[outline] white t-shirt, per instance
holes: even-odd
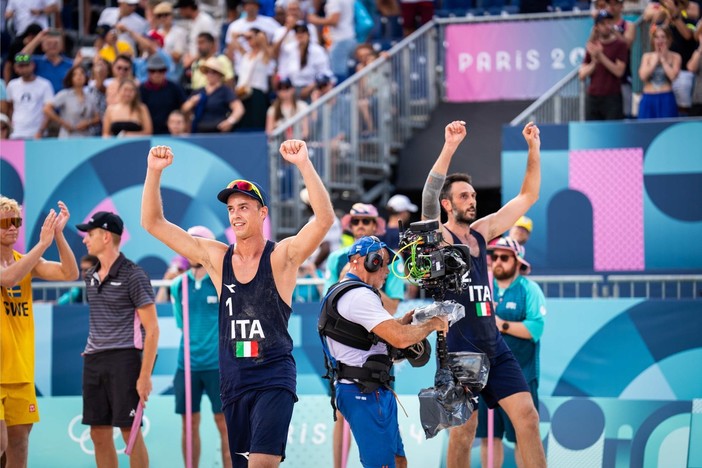
[[[142,35],[146,34],[149,30],[150,26],[147,20],[135,12],[132,13],[127,16],[120,18],[120,12],[118,7],[108,7],[103,10],[98,20],[98,24],[105,24],[110,26],[114,26],[119,23],[124,25],[130,30],[137,34]],[[127,32],[119,34],[118,38],[126,42],[132,46],[133,50],[137,51],[137,44]]]
[[[26,82],[21,78],[12,79],[7,86],[7,100],[13,103],[12,125],[13,129],[11,136],[14,139],[29,139],[34,137],[41,127],[44,117],[43,109],[46,103],[51,101],[54,96],[53,87],[50,81],[38,76],[34,80]]]
[[[359,287],[348,291],[341,296],[337,303],[337,310],[342,317],[362,326],[369,332],[378,325],[388,320],[395,320],[383,307],[381,300],[374,292],[365,287]],[[332,356],[338,361],[350,366],[361,367],[370,355],[379,354],[387,354],[387,344],[380,342],[374,345],[367,351],[357,349],[327,338],[329,350]]]
[[[274,33],[271,43],[275,44],[282,40],[283,40],[281,47],[291,43],[297,45],[298,41],[297,42],[296,34],[294,30],[289,30],[284,26],[280,26]],[[307,26],[310,36],[310,43],[319,44],[319,41],[317,29],[314,25],[308,24]]]
[[[252,28],[256,28],[266,33],[267,37],[270,42],[275,32],[280,26],[280,24],[272,18],[264,15],[258,15],[255,20],[251,21],[248,17],[240,18],[232,22],[227,29],[226,38],[226,42],[227,44],[231,43],[234,34],[244,34]],[[248,48],[248,44],[244,44],[245,48]]]
[[[177,53],[181,55],[181,56],[187,52],[188,38],[188,33],[184,28],[177,25],[173,25],[164,38],[164,50],[170,55]]]
[[[5,12],[13,11],[13,18],[16,35],[21,35],[30,24],[37,23],[44,29],[49,28],[48,17],[46,14],[33,15],[30,11],[33,9],[44,9],[49,6],[56,4],[58,0],[9,0]]]
[[[239,65],[237,86],[248,86],[260,90],[266,94],[269,90],[269,78],[273,72],[275,64],[271,61],[267,62],[263,62],[263,53],[261,51],[255,58],[249,53],[242,57]]]
[[[188,35],[188,50],[191,55],[195,57],[199,55],[197,47],[197,39],[199,34],[205,32],[209,33],[215,38],[215,43],[218,47],[219,42],[220,28],[212,17],[208,14],[202,11],[198,11],[196,18],[191,22]]]
[[[344,40],[355,39],[354,10],[354,0],[328,0],[325,7],[325,11],[326,17],[329,17],[336,13],[340,13],[339,21],[336,26],[330,27],[330,36],[332,40],[332,43]]]
[[[289,78],[294,86],[299,87],[304,87],[314,83],[316,74],[332,75],[330,64],[329,56],[326,50],[318,44],[310,43],[308,49],[308,54],[307,63],[304,68],[300,68],[301,63],[300,56],[299,45],[295,43],[293,44],[288,44],[282,48],[279,56],[278,67],[278,73],[281,77],[285,77]]]

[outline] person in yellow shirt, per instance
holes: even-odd
[[[40,232],[38,243],[24,256],[14,249],[22,222],[20,206],[17,201],[0,195],[0,287],[2,298],[2,312],[0,316],[0,457],[5,452],[8,466],[27,466],[28,438],[33,424],[39,421],[34,379],[34,323],[31,282],[34,277],[52,281],[72,281],[78,278],[79,272],[76,260],[63,234],[63,230],[70,216],[67,206],[59,200],[59,213],[52,209],[45,219]],[[55,239],[61,261],[48,261],[41,257]]]

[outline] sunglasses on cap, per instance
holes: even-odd
[[[15,63],[18,64],[29,64],[31,61],[31,55],[27,54],[17,54],[14,58]]]
[[[352,218],[350,222],[351,225],[355,226],[361,223],[366,226],[370,225],[371,223],[376,221],[372,218]]]
[[[227,186],[228,189],[236,188],[237,189],[244,192],[253,193],[258,199],[262,205],[265,205],[262,194],[256,186],[252,183],[246,180],[241,179],[237,179],[229,183]]]
[[[22,218],[20,217],[11,217],[13,218],[8,218],[0,219],[0,228],[5,229],[9,229],[11,225],[17,227],[15,228],[20,228],[22,224]]]
[[[493,254],[495,253],[491,254],[491,258],[493,261],[497,261],[498,259],[503,262],[506,262],[515,257],[513,256],[515,255],[507,254]]]

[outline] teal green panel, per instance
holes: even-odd
[[[702,173],[702,121],[682,123],[668,127],[655,137],[646,151],[644,163],[644,175],[679,174]]]

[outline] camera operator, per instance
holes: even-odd
[[[476,220],[477,207],[476,194],[468,174],[447,174],[452,157],[466,135],[465,121],[454,121],[445,127],[445,143],[427,178],[422,195],[422,218],[430,220],[440,219],[440,206],[447,213],[448,222],[440,227],[444,243],[468,245],[472,266],[469,273],[463,277],[463,291],[460,295],[446,293],[446,299],[454,299],[465,307],[465,317],[452,325],[447,337],[448,352],[465,351],[485,353],[491,362],[487,384],[480,393],[489,407],[494,408],[499,405],[507,414],[514,425],[524,467],[546,467],[546,460],[539,432],[539,417],[520,367],[497,328],[489,283],[486,256],[486,242],[508,230],[537,201],[540,187],[540,140],[538,127],[531,122],[525,126],[522,133],[529,147],[526,171],[520,193],[497,212]],[[474,412],[466,424],[451,429],[447,459],[448,468],[468,465],[477,422],[477,413]]]
[[[396,254],[375,236],[359,238],[348,251],[350,269],[342,281],[331,287],[322,305],[319,328],[323,341],[329,375],[332,380],[332,407],[336,403],[338,409],[348,422],[359,448],[361,463],[365,466],[407,466],[397,418],[397,404],[389,387],[393,348],[399,349],[407,359],[413,359],[405,349],[422,342],[432,331],[448,331],[448,319],[435,317],[419,325],[411,325],[413,310],[400,319],[394,319],[382,305],[379,292],[389,272],[388,265]],[[428,354],[417,352],[416,359],[426,362]]]

